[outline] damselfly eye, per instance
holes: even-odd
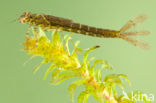
[[[24,12],[20,17],[18,20],[23,24],[25,24],[27,22],[27,18],[29,18],[30,14],[30,12]]]
[[[22,17],[18,20],[23,24],[27,23],[26,22],[26,18],[24,17]]]

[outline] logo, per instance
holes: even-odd
[[[150,93],[150,94],[143,93],[138,91],[137,92],[133,92],[133,91],[129,94],[127,94],[127,93],[123,91],[123,95],[125,95],[120,99],[122,100],[126,99],[132,101],[137,101],[135,102],[139,101],[137,102],[142,101],[140,102],[147,101],[154,102],[154,94]]]

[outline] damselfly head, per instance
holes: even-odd
[[[29,17],[31,14],[31,13],[27,11],[28,12],[25,12],[22,14],[18,20],[21,21],[19,22],[23,24],[27,23],[27,21]]]

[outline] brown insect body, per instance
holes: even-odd
[[[115,34],[119,34],[119,31],[117,31],[105,29],[93,27],[86,25],[81,24],[79,23],[75,23],[71,20],[49,15],[45,15],[31,14],[30,12],[26,12],[22,15],[21,15],[20,19],[19,19],[21,23],[26,23],[33,26],[33,25],[38,26],[39,26],[44,29],[55,29],[71,32],[78,33],[82,34],[87,35],[98,37],[117,37],[119,36]]]
[[[140,15],[132,20],[129,21],[127,25],[126,25],[119,31],[112,30],[99,28],[94,27],[78,23],[73,22],[72,20],[59,17],[49,15],[41,14],[32,14],[29,12],[25,12],[20,16],[19,21],[24,24],[29,24],[31,26],[35,26],[35,27],[39,26],[40,27],[44,30],[51,30],[55,29],[60,30],[71,32],[78,33],[82,34],[96,37],[113,38],[121,38],[127,41],[136,46],[138,46],[144,49],[148,49],[149,47],[147,43],[139,41],[134,39],[130,37],[127,36],[144,35],[150,34],[149,33],[148,31],[130,32],[125,32],[129,29],[139,23],[143,22],[146,18],[146,16],[144,15]]]

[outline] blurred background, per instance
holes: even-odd
[[[34,74],[32,70],[35,66],[41,62],[42,58],[38,57],[33,59],[24,66],[23,63],[31,57],[25,54],[27,53],[22,51],[23,48],[22,43],[24,41],[24,37],[28,27],[28,25],[20,24],[18,21],[14,22],[12,21],[16,19],[25,11],[29,11],[35,13],[48,14],[71,19],[76,22],[92,26],[104,28],[109,29],[118,30],[122,27],[131,19],[140,14],[147,14],[148,18],[143,24],[139,25],[131,30],[149,30],[151,33],[151,35],[144,37],[137,37],[138,39],[140,38],[146,41],[151,45],[151,49],[146,51],[136,47],[125,41],[120,39],[112,39],[98,38],[86,36],[79,34],[74,34],[73,37],[74,42],[80,40],[81,42],[79,46],[85,49],[96,45],[100,45],[101,47],[90,54],[90,57],[96,57],[96,59],[103,59],[107,60],[111,64],[112,64],[115,70],[113,71],[106,71],[101,74],[104,76],[107,74],[114,73],[119,73],[126,74],[129,78],[132,84],[125,89],[126,92],[136,91],[142,91],[148,94],[156,94],[156,79],[156,45],[156,11],[155,0],[89,0],[1,0],[0,7],[0,26],[1,30],[0,45],[1,49],[0,50],[0,100],[1,103],[71,103],[70,99],[68,95],[68,86],[73,80],[71,79],[59,85],[55,86],[50,85],[51,74],[49,75],[46,81],[42,82],[43,77],[48,65],[43,65],[38,72]],[[89,97],[88,103],[99,103],[91,97]],[[75,93],[75,99],[78,95],[83,88],[78,88]]]

